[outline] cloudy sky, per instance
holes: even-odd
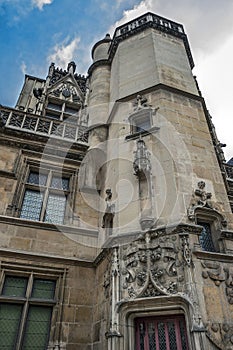
[[[14,107],[24,80],[24,74],[35,75],[42,78],[46,77],[49,64],[53,61],[58,66],[66,68],[68,61],[75,60],[78,73],[85,74],[91,62],[90,50],[94,43],[104,37],[107,32],[113,33],[116,26],[144,13],[150,11],[183,24],[188,35],[195,64],[194,73],[197,77],[199,85],[215,125],[219,139],[222,143],[226,143],[225,154],[227,161],[233,156],[233,109],[231,103],[231,97],[233,100],[233,66],[232,62],[233,46],[233,0],[227,0],[105,0],[0,0],[0,104]]]

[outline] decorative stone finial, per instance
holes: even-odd
[[[147,108],[149,107],[147,103],[147,98],[140,95],[137,95],[136,100],[135,98],[134,106],[135,110],[144,109],[142,108]]]
[[[76,69],[76,65],[74,61],[73,61],[69,62],[69,63],[67,67],[67,71],[70,73],[73,73],[74,74]]]

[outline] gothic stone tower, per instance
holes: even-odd
[[[7,350],[33,349],[30,344],[37,342],[39,350],[49,349],[164,350],[233,350],[233,219],[231,206],[233,191],[232,184],[233,172],[231,162],[227,165],[211,119],[192,72],[194,65],[187,38],[182,25],[148,12],[147,14],[117,28],[112,39],[109,35],[94,45],[92,52],[93,61],[86,78],[75,73],[75,62],[70,62],[65,72],[51,64],[46,80],[26,75],[25,83],[15,108],[1,107],[1,184],[0,243],[1,261],[0,302],[0,344]]]

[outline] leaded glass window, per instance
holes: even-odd
[[[134,113],[129,117],[129,121],[131,126],[131,134],[138,134],[142,133],[147,132],[151,129],[152,124],[152,120],[151,109],[140,109]]]
[[[151,126],[150,123],[150,119],[146,118],[148,119],[142,119],[136,120],[135,132],[140,132],[147,131],[149,130]]]
[[[198,224],[202,226],[202,232],[199,238],[200,244],[203,250],[205,251],[214,252],[216,251],[213,243],[211,231],[211,227],[209,223],[202,222],[198,222]]]
[[[72,104],[69,104],[65,101],[61,103],[57,101],[49,101],[49,102],[46,109],[46,117],[54,119],[58,119],[62,121],[63,121],[69,118],[70,123],[71,122],[77,122],[78,118],[78,114],[80,109],[80,106],[76,104],[70,103]]]
[[[21,277],[10,276],[6,276],[2,293],[4,296],[23,297],[25,296],[27,284],[27,278]]]
[[[21,218],[33,220],[38,221],[40,220],[40,216],[43,202],[43,194],[38,191],[26,189],[22,206],[21,211]]]
[[[19,327],[22,311],[23,307],[22,305],[12,304],[7,304],[1,303],[0,306],[0,349],[5,350],[10,350],[15,349]]]
[[[33,277],[33,275],[25,277],[11,276],[6,275],[2,289],[0,299],[0,350],[15,350],[19,349],[28,350],[45,350],[48,344],[53,307],[55,304],[55,293],[56,281],[37,277]],[[39,303],[38,305],[38,299],[40,299]]]
[[[47,204],[45,217],[44,221],[47,222],[62,224],[64,216],[66,203],[66,197],[58,195],[59,194],[49,194]]]
[[[32,296],[33,298],[42,299],[54,299],[55,287],[55,281],[40,279],[36,278],[38,279],[34,279],[34,282],[32,292]]]
[[[40,306],[32,305],[29,309],[24,336],[23,345],[23,350],[41,350],[46,348],[48,341],[50,327],[50,323],[52,311],[51,307],[44,306]]]
[[[20,217],[28,220],[43,221],[52,223],[57,224],[63,224],[65,215],[67,199],[69,192],[69,177],[64,177],[51,170],[46,172],[46,170],[38,171],[30,170],[25,186],[25,190],[21,208]]]
[[[168,317],[155,317],[139,318],[135,320],[136,332],[136,350],[188,350],[188,344],[184,318],[181,314]]]

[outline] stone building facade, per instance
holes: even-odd
[[[182,25],[148,12],[136,19],[117,28],[112,39],[109,35],[94,45],[92,52],[93,62],[86,77],[77,74],[75,62],[70,62],[66,70],[58,69],[51,63],[46,80],[27,75],[15,108],[0,106],[0,194],[0,254],[1,264],[0,287],[0,348],[6,350],[82,350],[166,350],[233,349],[233,164],[226,162],[212,122],[192,70],[194,65],[187,37]]]

